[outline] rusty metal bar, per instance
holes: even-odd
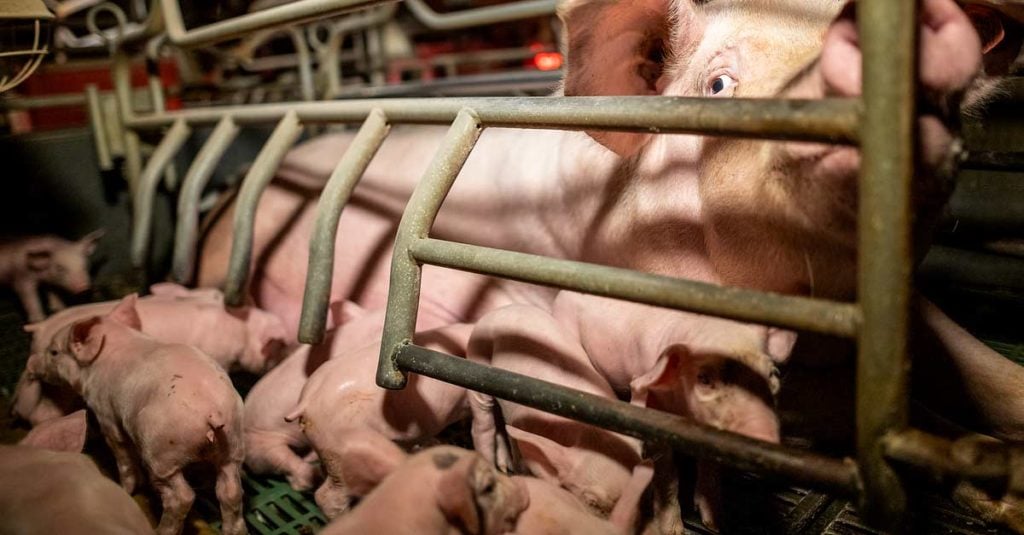
[[[391,268],[389,292],[376,381],[379,386],[391,389],[400,389],[405,386],[406,376],[397,366],[395,359],[398,349],[412,340],[416,322],[421,284],[421,268],[409,252],[412,242],[426,237],[444,200],[482,131],[480,120],[473,110],[467,108],[460,111],[420,182],[415,189],[400,222],[396,236]]]
[[[217,125],[196,156],[185,176],[178,199],[177,210],[177,219],[172,267],[172,278],[183,285],[191,282],[194,273],[195,251],[197,240],[200,198],[205,187],[227,149],[239,134],[240,129],[230,117],[225,117]]]
[[[761,441],[689,421],[680,416],[604,398],[545,381],[475,363],[414,345],[403,345],[397,348],[396,362],[401,370],[420,374],[562,416],[642,439],[664,443],[685,454],[697,456],[746,471],[783,477],[798,484],[805,484],[846,496],[855,496],[858,489],[858,478],[855,464],[848,460],[837,460]]]
[[[478,273],[658,306],[707,314],[732,319],[848,337],[856,336],[860,318],[856,305],[740,289],[598,265],[426,238],[411,241],[409,250],[413,258],[419,262]]]
[[[240,306],[244,304],[246,287],[248,283],[252,252],[255,214],[261,195],[275,174],[281,160],[298,139],[302,132],[303,127],[296,113],[285,114],[260,152],[242,183],[236,204],[233,228],[234,232],[225,290],[225,302],[230,306]]]
[[[187,48],[206,45],[242,36],[253,31],[279,26],[309,21],[383,3],[381,0],[301,0],[232,18],[197,28],[189,29],[185,28],[178,0],[160,0],[160,10],[169,40],[177,46]]]
[[[864,112],[861,134],[862,163],[860,179],[858,293],[863,319],[858,341],[857,384],[857,450],[863,485],[861,510],[868,521],[890,531],[904,531],[903,519],[907,504],[906,492],[899,478],[886,461],[884,439],[888,434],[906,429],[908,419],[908,391],[909,359],[907,347],[911,265],[911,183],[915,170],[916,126],[916,71],[918,24],[917,13],[918,1],[860,0],[857,13],[863,57],[863,90]]]
[[[94,84],[87,84],[85,87],[85,94],[88,114],[91,130],[93,136],[99,169],[105,171],[113,170],[113,161],[111,155],[111,150],[103,122],[103,113],[100,101],[98,87]]]
[[[290,112],[296,113],[302,122],[355,122],[365,120],[372,109],[380,108],[392,123],[450,124],[462,108],[473,108],[484,126],[550,129],[597,129],[665,133],[698,133],[724,136],[813,141],[856,145],[861,107],[858,99],[788,100],[739,99],[704,99],[680,97],[621,96],[617,97],[518,97],[407,99],[376,99],[218,107],[171,112],[161,115],[134,118],[126,123],[130,129],[152,129],[184,117],[190,124],[213,124],[228,114],[241,124],[274,122]]]
[[[336,167],[319,197],[314,228],[310,239],[309,258],[298,338],[300,342],[313,344],[321,342],[323,338],[333,276],[334,256],[338,222],[342,212],[359,180],[389,132],[390,127],[384,113],[379,110],[373,110],[358,132]]]
[[[132,264],[136,267],[143,267],[146,263],[152,225],[153,204],[157,187],[164,170],[171,162],[191,133],[189,126],[183,121],[177,121],[171,127],[154,151],[142,173],[133,197],[133,219],[131,249]]]

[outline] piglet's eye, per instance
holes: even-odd
[[[729,75],[725,74],[718,76],[712,80],[708,88],[711,95],[717,95],[737,85],[737,81]]]

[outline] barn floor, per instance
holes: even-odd
[[[848,535],[877,533],[862,524],[850,502],[820,493],[772,484],[747,476],[736,475],[726,477],[726,525],[722,525],[722,533],[807,535],[812,534]],[[314,533],[324,522],[310,495],[294,493],[282,480],[247,478],[245,482],[247,519],[251,534],[291,534]],[[23,318],[16,302],[11,295],[0,295],[0,400],[3,404],[0,420],[0,443],[15,442],[25,431],[14,427],[8,415],[7,405],[27,354],[29,337],[21,330]],[[999,534],[1007,532],[989,526],[936,493],[935,488],[914,495],[914,533],[943,534]],[[200,483],[196,505],[187,525],[186,534],[217,533],[217,511],[213,498],[212,486]],[[117,473],[99,438],[90,439],[89,449],[108,473]],[[690,533],[711,534],[692,517],[686,522]],[[147,509],[156,501],[154,496],[138,495],[135,499]],[[1003,337],[1001,346],[994,344],[1006,353],[1020,350]],[[238,386],[244,391],[251,384],[252,378],[238,376]]]

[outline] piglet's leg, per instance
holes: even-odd
[[[220,506],[223,524],[222,531],[225,535],[245,535],[247,531],[242,514],[242,500],[243,496],[239,464],[231,462],[221,466],[216,483],[216,493]]]
[[[26,312],[29,322],[33,323],[41,321],[46,318],[38,292],[38,287],[35,281],[19,281],[14,284],[14,289],[20,300]]]
[[[136,487],[140,480],[141,472],[134,456],[131,442],[125,436],[117,425],[100,419],[99,423],[105,440],[114,455],[118,470],[120,482],[125,491],[130,494],[134,493]]]
[[[63,310],[67,307],[62,300],[55,292],[47,290],[46,292],[47,300],[47,304],[50,312],[52,313]]]
[[[493,463],[502,472],[509,473],[512,466],[506,439],[501,436],[497,427],[497,416],[495,411],[500,410],[496,405],[494,398],[486,394],[470,391],[468,396],[472,414],[472,424],[471,431],[474,448],[487,460]]]
[[[186,517],[194,501],[195,493],[179,470],[164,479],[153,475],[153,485],[160,495],[163,507],[163,513],[156,531],[160,535],[176,535],[181,532]],[[225,533],[233,533],[226,530]]]
[[[333,519],[349,511],[352,506],[353,497],[344,483],[338,479],[333,477],[327,477],[323,483],[314,494],[314,499],[317,505],[328,519]]]

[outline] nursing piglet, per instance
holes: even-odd
[[[4,482],[0,495],[0,533],[26,535],[48,535],[62,533],[86,533],[100,535],[133,535],[152,534],[153,530],[140,509],[126,492],[101,473],[91,459],[80,453],[85,443],[88,417],[83,409],[64,417],[52,420],[35,428],[16,446],[0,445],[0,481]]]
[[[499,435],[504,432],[519,452],[526,467],[533,475],[567,489],[594,513],[607,518],[627,486],[634,468],[641,460],[641,445],[638,440],[596,427],[475,392],[470,392],[469,397],[473,416],[472,433],[475,448],[487,459],[494,461],[504,472],[512,468],[512,455]],[[606,398],[615,399],[615,392],[593,367],[581,347],[562,342],[561,331],[566,329],[537,308],[516,304],[493,312],[477,323],[469,345],[469,358],[505,370],[544,380]],[[503,430],[498,424],[502,417],[505,425]]]
[[[125,298],[108,314],[81,320],[61,329],[45,352],[35,354],[29,359],[28,372],[42,380],[70,386],[96,415],[104,437],[114,453],[122,485],[128,492],[132,492],[145,473],[162,498],[163,510],[157,532],[163,535],[179,533],[194,499],[194,492],[182,473],[185,468],[196,463],[211,464],[217,471],[216,493],[220,503],[224,534],[238,534],[247,532],[241,513],[242,497],[240,470],[244,456],[241,426],[242,402],[226,374],[210,357],[190,346],[163,343],[139,331],[141,324],[136,308],[137,297],[133,294]]]
[[[434,437],[449,425],[470,415],[464,388],[413,374],[404,390],[390,391],[379,388],[374,382],[380,344],[379,339],[331,359],[312,374],[304,387],[297,408],[287,417],[289,421],[297,421],[322,462],[327,478],[315,494],[316,502],[328,517],[332,518],[348,509],[352,498],[359,495],[338,469],[346,444],[355,439],[351,436],[356,432],[376,433],[384,438],[412,446]],[[416,334],[416,342],[424,347],[456,355],[462,355],[471,331],[471,325],[457,324]]]
[[[38,236],[26,237],[0,244],[0,284],[11,286],[19,297],[30,322],[40,321],[46,317],[39,295],[40,286],[49,286],[63,289],[73,293],[81,293],[91,287],[88,258],[95,251],[96,243],[104,233],[99,229],[74,242],[54,236]],[[51,309],[63,308],[63,304],[55,294],[48,292]]]
[[[352,512],[333,521],[321,533],[325,535],[384,533],[407,533],[447,535],[457,533],[492,535],[512,532],[518,517],[529,504],[529,498],[523,484],[497,472],[491,464],[474,452],[449,446],[439,446],[427,449],[406,458],[402,450],[385,439],[374,443],[372,439],[351,444],[346,458],[352,463],[387,475]]]

